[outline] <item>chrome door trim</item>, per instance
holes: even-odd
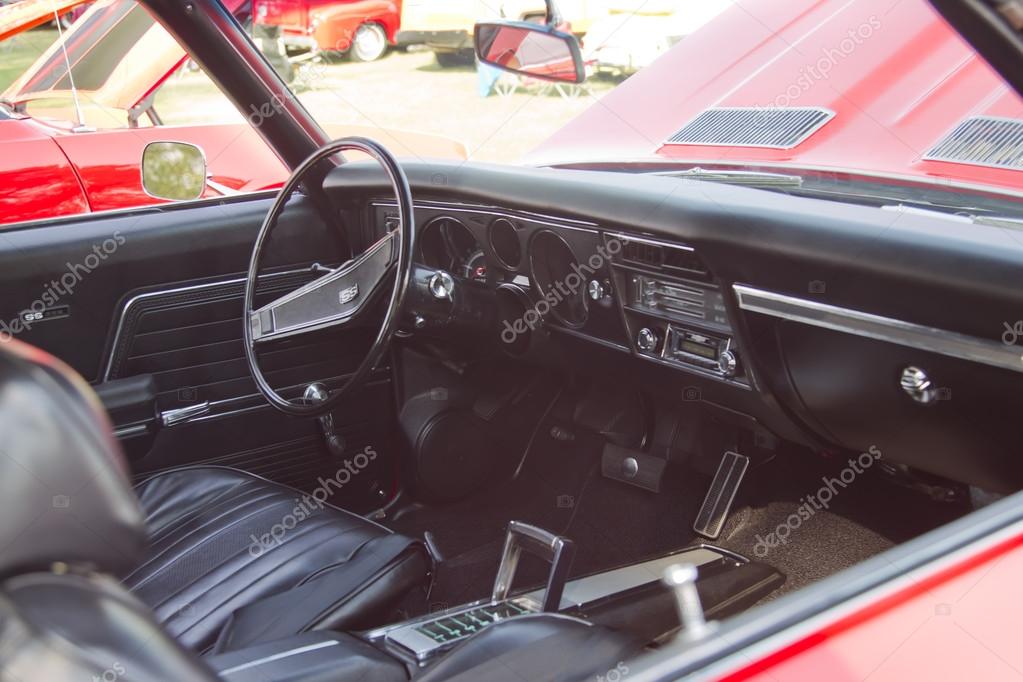
[[[228,279],[221,279],[194,285],[175,287],[164,289],[155,289],[134,295],[124,302],[118,313],[117,322],[113,339],[108,349],[107,356],[101,381],[109,381],[112,368],[115,352],[120,342],[126,317],[131,308],[150,298],[188,292],[246,283],[246,277],[242,276]],[[310,271],[310,267],[265,274],[260,277],[264,280],[278,278]]]

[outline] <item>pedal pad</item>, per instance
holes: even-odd
[[[723,456],[693,526],[694,532],[711,539],[715,539],[720,535],[739,487],[749,465],[749,458],[729,450]]]

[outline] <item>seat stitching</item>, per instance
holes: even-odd
[[[217,505],[205,505],[195,512],[173,522],[172,526],[158,538],[150,538],[150,545],[163,543],[189,523],[201,519],[205,513],[210,517],[198,527],[187,533],[184,537],[196,530],[200,530],[211,523],[218,521],[238,510],[254,502],[258,502],[268,499],[277,493],[271,492],[259,497],[259,491],[245,491],[240,495],[233,497],[229,500],[223,500]]]
[[[209,609],[194,622],[185,629],[176,635],[180,637],[214,614],[219,609],[239,595],[247,588],[272,574],[274,570],[286,565],[290,562],[301,557],[299,554],[289,558],[277,566],[272,570],[259,576],[255,581],[235,591],[231,596]],[[250,561],[218,584],[222,584],[252,564]],[[344,535],[356,529],[352,528],[345,531],[338,536]],[[284,546],[286,542],[275,548],[271,552]],[[205,594],[209,594],[208,590]]]
[[[222,567],[247,552],[249,548],[245,547],[232,554],[207,571],[180,587],[173,593],[165,597],[157,604],[152,607],[154,611],[167,602],[183,592]],[[253,562],[265,555],[260,555],[260,557],[252,557],[250,561],[240,566],[222,580],[218,581],[217,585],[220,585],[229,580],[242,571],[251,566]],[[328,520],[322,520],[320,524],[313,527],[298,535],[299,538],[313,532],[327,525]],[[211,590],[205,590],[199,597],[209,592]],[[283,543],[279,547],[287,543]]]
[[[291,485],[277,482],[260,475],[245,470],[223,465],[197,463],[172,468],[158,472],[134,485],[136,489],[159,477],[178,472],[205,469],[212,469],[226,471],[247,477],[253,482],[262,483],[292,491],[301,496],[309,494]],[[366,522],[386,535],[394,534],[393,530],[369,517],[353,513],[328,501],[325,505],[339,512],[356,517]]]
[[[204,537],[190,547],[179,553],[174,557],[166,561],[138,583],[131,586],[131,589],[136,590],[147,583],[180,558],[190,553],[200,546],[224,533],[224,532],[267,509],[266,505],[262,505],[253,511],[239,518],[232,520],[226,525],[218,528],[211,534]],[[186,540],[233,512],[255,503],[262,501],[267,498],[247,501],[243,504],[228,511],[192,530],[180,538],[175,540],[155,556],[150,558],[132,573],[125,581],[134,576],[142,569],[148,567]]]
[[[167,524],[160,536],[154,535],[150,537],[150,543],[156,543],[179,528],[182,524],[199,516],[213,506],[232,502],[251,494],[252,492],[246,482],[239,482],[220,493],[210,500]],[[238,493],[226,499],[222,499],[232,493]]]
[[[252,505],[257,504],[271,497],[273,493],[260,498],[251,497],[205,521],[199,526],[185,533],[180,537],[174,539],[170,537],[181,530],[185,522],[175,524],[173,531],[161,538],[160,543],[166,542],[166,546],[155,554],[147,559],[127,576],[122,581],[126,581],[135,576],[193,535],[220,521],[231,514]],[[232,521],[226,526],[217,530],[214,536],[218,534],[235,523],[248,519],[251,513],[239,519]],[[149,542],[150,547],[156,550],[159,543]],[[256,511],[266,508],[261,505]],[[194,517],[188,521],[194,521]],[[199,542],[196,546],[203,543]]]

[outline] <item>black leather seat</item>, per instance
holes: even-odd
[[[0,678],[18,680],[127,679],[213,681],[217,676],[199,659],[162,631],[147,607],[110,576],[131,569],[142,553],[145,540],[143,513],[128,483],[127,471],[101,407],[83,381],[52,358],[12,339],[0,347],[0,500]]]
[[[293,491],[229,469],[183,469],[158,475],[140,486],[141,506],[128,481],[127,470],[99,402],[80,378],[51,357],[15,341],[0,346],[0,525],[0,679],[63,681],[97,679],[209,682],[258,679],[402,682],[408,678],[404,665],[363,640],[340,632],[293,632],[334,620],[369,618],[370,606],[394,597],[381,583],[394,580],[403,565],[418,576],[416,544],[332,508],[312,515],[305,534],[297,527],[272,550],[246,560],[239,529],[260,528],[255,518],[273,519],[265,509],[286,513]],[[603,628],[555,615],[519,618],[487,628],[444,657],[421,678],[423,682],[452,679],[592,679],[592,672],[609,670],[636,651],[635,643]],[[180,614],[165,611],[160,619],[175,626],[185,640],[202,646],[226,617],[218,643],[264,642],[204,659],[165,630],[139,595],[167,606],[189,599],[200,606]],[[310,557],[325,558],[333,552],[343,555],[316,570]],[[127,575],[139,594],[133,594],[114,575]],[[227,537],[229,550],[215,540]],[[152,524],[147,544],[146,516]],[[274,564],[259,563],[274,555]]]
[[[238,470],[221,467],[188,467],[161,473],[138,485],[134,496],[127,482],[127,469],[101,407],[79,377],[50,356],[13,341],[0,351],[11,377],[0,388],[13,405],[36,393],[38,405],[60,405],[42,413],[17,404],[0,421],[0,497],[19,504],[19,514],[0,523],[0,553],[17,564],[10,547],[30,540],[33,553],[71,564],[84,557],[93,561],[97,551],[106,551],[103,564],[123,568],[114,575],[155,612],[158,621],[182,644],[199,652],[223,651],[315,629],[359,629],[385,623],[402,597],[429,578],[429,557],[422,543],[394,534],[376,523],[325,504],[334,490],[316,491],[316,498]],[[119,499],[128,496],[116,509],[118,525],[98,530],[93,518],[109,520],[110,510],[103,498]],[[81,461],[80,450],[90,445],[110,461]],[[146,538],[133,533],[137,515],[144,519]],[[61,425],[64,440],[56,441],[54,420],[70,415]],[[66,543],[68,524],[77,531],[74,543]],[[90,491],[90,484],[103,484],[100,490]]]
[[[146,518],[148,546],[142,563],[124,577],[124,583],[153,609],[160,623],[183,644],[200,651],[221,651],[313,629],[360,629],[382,624],[397,602],[413,587],[423,584],[428,574],[427,556],[421,543],[396,535],[367,519],[320,503],[302,492],[235,469],[201,465],[159,473],[135,487]],[[281,606],[259,610],[266,614],[257,618],[248,607],[277,594]],[[320,501],[335,491],[317,493]]]

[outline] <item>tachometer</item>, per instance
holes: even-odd
[[[427,223],[420,236],[421,262],[428,267],[447,270],[454,275],[473,281],[486,281],[487,267],[483,249],[468,228],[455,218],[440,216]]]

